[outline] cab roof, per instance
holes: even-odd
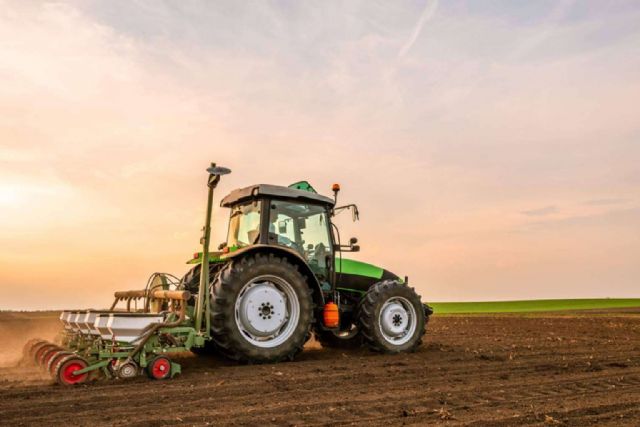
[[[310,191],[287,187],[267,184],[259,184],[235,190],[222,199],[220,206],[225,207],[229,207],[239,203],[264,197],[271,197],[285,199],[296,200],[313,203],[318,203],[330,206],[334,206],[335,203],[333,199]]]

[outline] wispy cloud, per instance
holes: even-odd
[[[625,203],[629,201],[629,199],[619,198],[602,198],[600,199],[593,199],[583,202],[584,205],[593,206],[603,206],[616,205]]]
[[[637,228],[640,208],[627,208],[625,209],[612,209],[602,212],[575,214],[557,218],[548,218],[534,222],[529,223],[525,226],[529,230],[551,229],[561,231],[565,231],[570,227],[580,226],[583,227],[597,226],[605,229],[610,228],[613,232],[613,225],[620,226],[620,224],[630,224]]]
[[[559,212],[558,211],[558,209],[555,205],[552,205],[544,207],[541,208],[523,211],[520,212],[523,214],[529,216],[544,216]]]
[[[522,40],[517,46],[512,55],[513,58],[519,58],[524,56],[530,51],[536,48],[544,43],[555,34],[560,20],[569,13],[575,2],[575,0],[563,0],[553,3],[553,7],[550,11],[541,30],[540,26],[532,32],[532,35]]]
[[[438,7],[438,0],[428,0],[419,19],[414,28],[411,35],[399,51],[398,56],[400,58],[404,57],[409,51],[416,41],[422,31],[424,26],[435,14]]]

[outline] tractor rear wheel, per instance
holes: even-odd
[[[362,336],[367,345],[374,350],[386,353],[413,352],[420,344],[425,331],[425,312],[419,296],[414,289],[393,280],[385,280],[372,286],[365,295],[360,305],[359,319]]]
[[[314,333],[316,339],[324,348],[335,348],[344,349],[357,348],[362,345],[362,336],[357,325],[352,324],[348,330],[335,332],[328,330],[315,330]]]
[[[296,267],[285,259],[271,254],[257,254],[243,257],[226,265],[217,277],[212,289],[211,308],[211,328],[213,341],[222,354],[234,360],[252,363],[263,363],[291,360],[300,352],[309,335],[313,317],[311,293],[305,278]]]
[[[199,292],[200,275],[201,269],[201,263],[192,268],[182,277],[180,281],[180,285],[186,290],[190,291],[192,298],[191,304],[195,304],[195,300],[194,296]],[[209,263],[209,282],[212,283],[223,264],[217,263]]]

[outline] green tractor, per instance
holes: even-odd
[[[196,265],[181,279],[179,288],[190,291],[195,313],[195,328],[206,332],[206,346],[193,349],[199,352],[215,351],[235,360],[254,363],[292,360],[313,334],[323,346],[344,348],[365,345],[380,352],[393,353],[412,351],[419,347],[432,310],[408,284],[408,277],[403,279],[383,268],[342,257],[343,252],[358,252],[357,239],[353,238],[346,244],[342,243],[338,229],[332,221],[339,212],[350,210],[355,221],[359,215],[357,205],[336,206],[340,185],[333,185],[333,198],[318,194],[309,183],[302,181],[287,187],[262,184],[235,190],[222,199],[220,206],[231,209],[227,239],[214,253],[209,251],[210,228],[213,191],[222,175],[231,171],[211,165],[210,171],[207,216],[202,239],[203,251],[196,253],[189,263]]]
[[[199,353],[215,351],[236,360],[254,363],[292,360],[313,333],[324,347],[351,347],[366,345],[381,352],[394,353],[415,350],[420,344],[431,310],[404,280],[384,269],[342,257],[342,252],[358,252],[357,239],[342,245],[338,229],[331,221],[340,211],[351,210],[354,220],[359,217],[356,205],[336,206],[339,186],[334,185],[334,198],[319,195],[306,181],[291,186],[257,185],[233,191],[220,204],[231,210],[227,240],[216,253],[209,250],[213,193],[221,178],[231,171],[213,164],[209,168],[206,218],[201,251],[189,262],[196,265],[181,279],[166,273],[152,273],[144,289],[115,292],[113,305],[107,310],[64,310],[59,317],[64,327],[58,342],[31,340],[24,346],[24,357],[43,368],[61,385],[76,385],[98,376],[123,379],[134,377],[145,371],[153,379],[169,379],[181,372],[181,366],[170,355],[188,351]]]

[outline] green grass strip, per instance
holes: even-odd
[[[512,313],[531,312],[554,311],[577,310],[609,309],[614,308],[629,308],[640,307],[640,298],[616,299],[610,298],[604,299],[561,299],[539,300],[502,301],[480,302],[446,302],[428,303],[433,308],[436,314],[473,313]]]

